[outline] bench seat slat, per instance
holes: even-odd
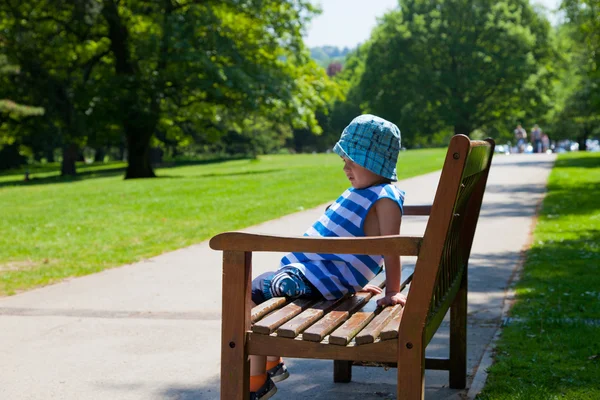
[[[326,315],[303,332],[301,339],[314,342],[321,342],[324,338],[352,315],[357,310],[369,301],[373,295],[368,292],[359,292],[346,299]],[[381,288],[385,287],[385,272],[382,271],[370,281],[370,284]]]
[[[283,305],[287,302],[286,297],[274,297],[252,308],[251,313],[251,322],[254,323],[259,320],[264,316]]]
[[[284,324],[277,330],[277,335],[283,337],[290,338],[294,338],[302,331],[313,323],[320,319],[323,315],[332,309],[343,300],[343,298],[335,300],[323,300],[318,302],[305,310],[297,316]]]
[[[372,320],[361,332],[356,335],[355,339],[356,343],[360,345],[374,342],[379,337],[380,333],[393,317],[401,311],[403,307],[402,305],[398,304],[393,306],[389,306],[385,308],[378,314]]]
[[[268,315],[263,319],[252,325],[252,331],[261,334],[270,334],[274,332],[274,330],[316,302],[310,299],[297,299],[278,310]]]
[[[375,316],[375,312],[377,309],[376,301],[372,300],[367,303],[361,310],[356,312],[340,327],[330,334],[329,339],[329,343],[344,346],[348,344],[356,334],[362,330]]]
[[[360,292],[348,298],[333,310],[310,327],[303,332],[301,339],[314,342],[320,342],[331,332],[350,317],[350,315],[365,304],[372,295],[370,293]]]
[[[383,328],[380,334],[380,340],[388,340],[397,338],[401,320],[404,311],[403,307],[399,312],[394,315]]]

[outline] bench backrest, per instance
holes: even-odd
[[[494,149],[494,142],[490,139],[483,141],[472,141],[465,135],[456,135],[451,139],[445,161],[421,247],[402,320],[400,336],[413,338],[417,335],[423,335],[424,345],[428,343],[442,321],[459,288],[466,283],[467,265]]]

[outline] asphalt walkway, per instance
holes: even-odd
[[[137,263],[0,299],[0,399],[77,399],[82,400],[103,399],[219,399],[221,253],[210,250],[206,241],[199,244]],[[519,266],[522,250],[528,246],[538,204],[543,198],[548,175],[554,162],[554,155],[523,155],[497,156],[494,160],[472,251],[469,272],[468,360],[469,385],[481,386],[485,373],[478,366],[499,326],[507,288]],[[332,361],[289,359],[290,378],[278,385],[280,391],[275,398],[294,399],[345,399],[378,400],[395,398],[396,369],[357,367],[353,368],[353,382],[346,384],[332,383]],[[291,235],[300,235],[324,209],[323,205],[246,229],[247,231]],[[431,203],[440,173],[433,173],[398,182],[398,186],[407,192],[406,204]],[[460,392],[447,388],[447,372],[427,371],[426,376],[426,399],[447,399],[467,395],[467,390]],[[258,254],[254,258],[254,275],[273,268],[278,262],[280,254]],[[446,355],[447,322],[426,349],[429,355]],[[424,217],[405,217],[402,228],[403,234],[423,234],[425,221]],[[407,256],[403,261],[404,268],[411,269],[415,259]]]

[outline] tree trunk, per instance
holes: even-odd
[[[44,152],[44,155],[48,163],[53,163],[55,162],[54,155],[54,148],[50,149],[46,149]]]
[[[469,127],[463,124],[455,124],[454,127],[454,133],[455,135],[460,134],[467,135],[468,137],[471,131]]]
[[[130,95],[120,99],[121,107],[125,111],[123,125],[127,143],[128,162],[125,179],[155,177],[149,158],[150,140],[156,128],[158,121],[157,115],[160,111],[158,94],[161,89],[162,84],[156,87],[151,95],[150,104],[150,112],[138,111],[144,108],[144,101],[136,96],[140,91],[139,68],[131,52],[129,42],[129,32],[126,24],[122,21],[117,4],[111,0],[104,0],[102,13],[108,24],[108,34],[111,44],[111,51],[115,58],[115,69],[117,76],[124,78],[127,83],[125,88]],[[161,47],[161,52],[156,70],[160,73],[165,69],[166,52],[166,45],[169,35],[164,32]],[[166,4],[165,15],[169,14],[173,6],[169,0]]]
[[[94,160],[94,162],[104,162],[104,160],[106,153],[104,148],[100,147],[95,149]]]
[[[74,144],[70,144],[63,147],[63,154],[61,166],[61,176],[76,176],[76,162],[78,155],[78,147]]]
[[[144,178],[151,178],[156,176],[150,162],[150,154],[149,154],[151,134],[154,131],[145,126],[137,126],[126,124],[125,128],[127,137],[127,144],[128,162],[125,179]]]
[[[579,151],[587,151],[587,147],[586,142],[589,136],[589,132],[591,132],[586,128],[584,128],[583,132],[579,137],[578,135],[577,140],[579,147]]]

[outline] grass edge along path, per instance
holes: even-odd
[[[560,155],[550,175],[548,189],[534,232],[533,244],[527,253],[520,281],[516,285],[516,300],[510,313],[510,323],[504,327],[495,350],[495,362],[488,370],[488,378],[484,389],[476,398],[480,400],[497,400],[600,399],[600,161],[600,153],[570,153]]]
[[[22,174],[3,175],[0,180],[0,272],[0,295],[9,295],[71,277],[84,275],[135,262],[200,242],[222,231],[240,229],[333,201],[349,184],[342,171],[342,160],[335,154],[263,155],[257,160],[240,160],[157,169],[158,178],[124,181],[121,173],[105,165],[86,167],[86,173],[76,178],[61,178],[47,171],[34,174],[31,182],[22,182]],[[441,169],[446,149],[425,149],[401,152],[397,169],[399,180]],[[289,235],[302,235],[301,231]]]

